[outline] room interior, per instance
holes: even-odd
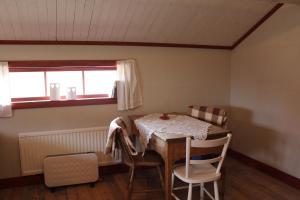
[[[239,167],[250,175],[255,168],[262,177],[272,177],[280,182],[278,187],[290,187],[286,192],[286,196],[279,196],[278,199],[297,199],[300,187],[300,161],[296,158],[300,143],[298,131],[300,107],[298,103],[300,99],[299,83],[300,29],[300,2],[296,0],[245,0],[191,1],[175,0],[165,1],[153,0],[149,1],[61,0],[51,1],[26,0],[22,1],[0,1],[0,62],[35,61],[92,61],[135,59],[141,79],[143,106],[119,112],[117,102],[101,105],[67,106],[17,109],[12,106],[12,116],[0,118],[0,199],[10,199],[4,195],[9,189],[35,184],[43,185],[43,178],[35,175],[23,176],[21,166],[19,133],[77,129],[95,127],[107,127],[114,118],[121,116],[128,122],[128,116],[155,113],[187,113],[190,105],[205,105],[225,108],[228,113],[228,128],[232,134],[232,140],[227,155],[230,161],[229,166],[238,161],[252,168]],[[227,196],[225,184],[225,199],[250,199],[254,196],[236,194]],[[124,173],[124,169],[114,167],[113,174]],[[275,199],[274,195],[267,191],[264,199]],[[234,181],[234,175],[227,166],[227,172]],[[105,170],[109,171],[107,165],[102,173],[105,183]]]

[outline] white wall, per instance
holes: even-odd
[[[300,161],[299,157],[300,137],[300,46],[300,6],[292,5],[285,5],[269,19],[237,48],[232,52],[231,61],[231,96],[230,101],[232,108],[232,115],[231,126],[234,134],[233,139],[233,148],[238,151],[283,171],[296,177],[300,178]]]
[[[132,47],[94,46],[32,46],[0,45],[0,60],[73,60],[77,59],[81,60],[104,59],[120,59],[133,58],[137,59],[142,78],[144,98],[144,106],[136,110],[129,112],[117,112],[116,105],[83,106],[73,107],[32,109],[15,110],[13,118],[0,118],[0,178],[12,177],[20,175],[20,167],[18,143],[18,133],[30,131],[49,130],[77,128],[107,125],[115,117],[119,115],[126,115],[134,113],[167,112],[175,111],[179,112],[183,112],[187,110],[187,106],[193,104],[200,104],[229,105],[229,100],[230,52],[222,50],[208,50],[181,48]]]

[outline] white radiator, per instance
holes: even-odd
[[[99,161],[99,165],[107,165],[119,163],[121,160],[121,154],[117,155],[117,159],[113,159],[110,155],[104,155],[104,151],[107,138],[107,127],[95,127],[91,128],[88,128],[69,130],[47,131],[41,132],[19,133],[19,143],[22,175],[30,175],[43,173],[43,160],[46,156],[53,155],[58,155],[76,153],[92,152],[96,152]]]

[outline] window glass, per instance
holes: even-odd
[[[40,97],[45,96],[45,95],[44,72],[11,72],[9,73],[10,81],[11,97],[13,98],[30,97]]]
[[[84,68],[77,71],[62,71],[43,71],[43,68],[41,71],[29,72],[31,71],[23,72],[10,72],[11,97],[14,98],[39,97],[45,97],[50,96],[50,83],[59,83],[60,87],[60,96],[66,96],[68,86],[69,87],[76,87],[76,95],[83,95],[82,98],[85,98],[84,95],[111,95],[116,77],[116,70],[97,70],[89,71],[91,70],[84,71]],[[23,101],[21,100],[15,99],[15,101]],[[86,98],[90,98],[90,96],[86,96]],[[34,99],[38,101],[41,99]]]
[[[50,83],[59,83],[60,85],[60,94],[62,95],[66,95],[67,89],[69,87],[76,87],[76,94],[78,95],[82,95],[83,93],[82,73],[82,71],[56,71],[54,72],[46,72],[47,74],[47,88],[48,97],[50,94]]]
[[[113,86],[116,79],[116,71],[114,70],[107,70],[103,71],[85,71],[85,94],[89,95],[90,94],[109,94],[109,96],[112,92]]]

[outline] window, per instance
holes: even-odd
[[[115,61],[34,61],[23,61],[25,62],[18,61],[16,62],[9,62],[11,95],[13,104],[13,108],[55,107],[60,106],[88,105],[93,104],[99,104],[116,103],[116,99],[111,97],[112,92],[116,78],[116,72]],[[59,83],[60,87],[60,101],[50,101],[50,83]],[[75,87],[77,96],[76,100],[67,100],[67,89],[70,87]]]
[[[13,98],[24,97],[34,97],[45,96],[44,77],[44,73],[42,72],[11,72],[9,73],[10,83],[10,87],[11,97]]]

